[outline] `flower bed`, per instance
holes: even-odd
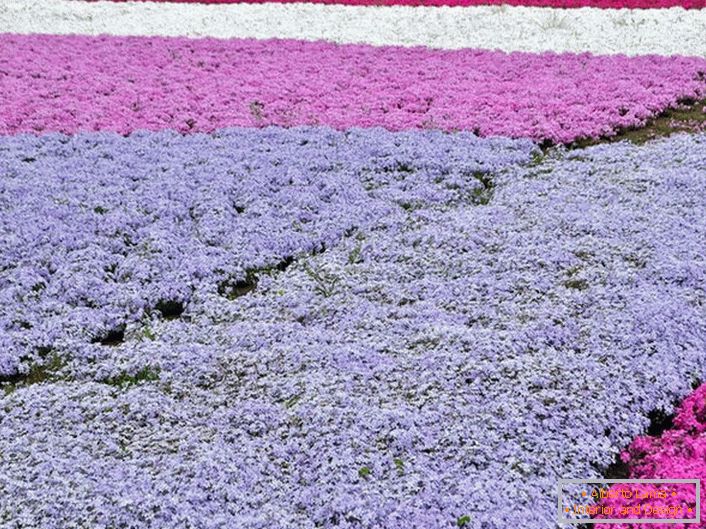
[[[1,400],[0,519],[50,529],[81,523],[99,526],[178,527],[197,519],[200,526],[366,528],[545,527],[553,521],[558,476],[596,476],[617,450],[646,428],[648,412],[688,393],[692,377],[705,377],[706,334],[703,328],[706,223],[705,136],[677,136],[642,147],[618,144],[560,153],[541,162],[532,143],[428,132],[248,130],[204,135],[150,134],[23,137],[1,139],[6,220],[22,228],[2,253],[20,264],[2,290],[6,321],[27,313],[30,329],[18,322],[15,333],[52,332],[51,313],[72,321],[80,311],[61,308],[71,296],[99,293],[84,310],[95,315],[149,292],[181,295],[187,303],[180,314],[132,312],[120,337],[100,343],[78,333],[53,343],[58,360],[41,383],[21,382]],[[213,269],[227,262],[265,266],[301,249],[288,266],[258,271],[239,288]],[[260,260],[250,245],[264,248]]]
[[[122,3],[104,2],[92,3],[70,0],[0,0],[0,25],[6,32],[19,33],[160,36],[320,40],[358,44],[416,46],[451,49],[472,48],[509,51],[541,52],[545,51],[604,54],[646,54],[694,56],[706,57],[703,36],[706,32],[705,10],[663,9],[639,10],[586,8],[576,9],[553,9],[519,6],[424,7],[400,6],[351,6],[302,3],[284,4],[278,3],[217,5],[140,2]]]
[[[23,36],[0,35],[4,73],[0,98],[6,110],[0,117],[0,134],[109,130],[124,133],[141,129],[174,129],[183,132],[212,131],[226,126],[323,125],[339,128],[381,126],[391,130],[422,128],[470,130],[482,136],[528,137],[539,141],[570,142],[578,138],[611,135],[617,128],[640,125],[682,98],[700,97],[706,93],[706,60],[693,58],[601,56],[565,54],[510,54],[473,50],[452,51],[281,41],[62,36]]]
[[[21,136],[0,139],[0,166],[4,202],[0,214],[2,231],[13,235],[2,240],[0,263],[4,275],[0,285],[3,343],[0,353],[1,376],[15,374],[21,355],[39,361],[38,353],[70,339],[104,341],[114,330],[164,305],[188,303],[196,290],[216,290],[219,283],[226,294],[247,278],[247,270],[275,267],[288,258],[334,245],[346,232],[382,216],[400,186],[411,185],[384,181],[388,172],[396,174],[398,164],[413,164],[458,177],[460,171],[493,171],[528,159],[533,146],[529,141],[496,140],[483,142],[469,134],[449,135],[429,131],[399,137],[383,130],[343,133],[322,129],[279,129],[219,131],[215,136],[137,133],[125,139],[113,134]],[[430,185],[425,173],[415,185],[426,184],[425,194],[435,190],[434,201],[450,200],[460,192],[471,193],[477,181],[461,183],[458,191]],[[388,195],[372,199],[383,191],[367,192],[361,180],[365,175],[371,186],[386,185]]]
[[[622,460],[629,465],[631,479],[666,479],[701,478],[701,523],[694,526],[700,528],[706,527],[706,513],[703,508],[706,503],[706,437],[706,385],[702,385],[681,404],[674,419],[674,426],[659,436],[641,436],[634,440],[626,451],[621,454]],[[672,506],[681,504],[694,506],[694,488],[692,484],[673,487],[678,491],[675,497],[669,495],[667,500],[650,502],[656,505],[662,504]],[[619,497],[601,501],[602,505],[613,507],[617,511],[621,507],[629,507],[646,503],[638,498],[628,499]],[[641,528],[667,529],[674,527],[674,523],[641,524]],[[596,529],[627,529],[627,525],[611,525],[598,523]],[[694,518],[684,513],[683,518]]]

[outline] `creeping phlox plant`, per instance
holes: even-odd
[[[175,130],[183,132],[209,132],[226,126],[327,125],[338,129],[379,126],[392,130],[417,129],[469,130],[481,136],[527,137],[539,141],[565,142],[614,134],[617,129],[639,125],[682,100],[706,96],[706,60],[700,58],[614,55],[505,53],[494,51],[383,47],[283,40],[229,40],[141,37],[103,37],[32,35],[0,35],[0,57],[4,72],[0,101],[7,100],[7,108],[0,116],[1,134],[92,131]]]
[[[440,203],[464,197],[481,200],[490,192],[482,176],[528,160],[535,149],[529,141],[501,139],[482,141],[467,133],[448,135],[434,131],[396,135],[383,130],[338,132],[326,128],[273,129],[232,129],[209,135],[182,136],[175,132],[136,133],[125,139],[112,133],[8,137],[0,139],[1,228],[6,235],[0,243],[0,375],[26,374],[33,363],[44,363],[49,350],[75,348],[75,340],[101,342],[119,339],[127,323],[148,315],[178,316],[197,292],[212,291],[233,296],[248,290],[260,272],[284,268],[296,255],[320,251],[337,243],[341,237],[382,217],[397,203],[414,205],[419,199]]]
[[[706,20],[701,9],[684,9],[680,7],[703,7],[704,0],[672,0],[678,7],[670,9],[623,9],[631,7],[650,7],[651,0],[621,0],[617,9],[594,7],[571,9],[505,5],[484,5],[457,7],[437,7],[443,0],[423,0],[426,5],[371,5],[357,7],[300,2],[230,3],[215,6],[197,3],[153,2],[86,2],[78,0],[0,0],[0,26],[7,33],[30,34],[124,36],[152,36],[231,39],[289,39],[383,46],[423,47],[445,49],[501,50],[507,52],[570,52],[575,54],[688,56],[706,58],[703,36],[706,32]],[[128,56],[109,54],[105,63],[124,61]],[[562,72],[568,80],[582,72],[579,68]],[[577,0],[599,6],[603,0]],[[515,72],[514,76],[526,76],[533,72]],[[411,76],[408,72],[402,80],[404,86]],[[661,76],[652,75],[654,82],[660,82]],[[396,0],[380,0],[380,4],[390,3]],[[345,63],[338,63],[338,68],[345,69]]]
[[[634,440],[621,455],[622,461],[628,464],[630,471],[630,477],[639,479],[702,478],[706,475],[706,430],[706,385],[702,385],[681,404],[673,421],[673,428],[668,429],[661,436],[641,436]],[[668,494],[665,498],[650,501],[651,505],[669,507],[682,506],[682,515],[677,518],[693,518],[693,515],[686,514],[686,507],[694,507],[694,485],[670,485],[669,489],[674,489],[675,495]],[[620,495],[602,500],[602,505],[613,507],[616,513],[622,508],[633,508],[645,502],[638,497],[626,499]],[[706,514],[703,509],[706,504],[706,482],[701,480],[701,521],[706,522]],[[627,525],[618,525],[596,524],[597,529],[627,529]],[[648,525],[657,529],[667,529],[674,527],[674,523]],[[668,513],[653,518],[670,518]],[[692,527],[706,527],[706,523],[702,523]]]
[[[443,133],[264,129],[182,137],[175,133],[2,139],[3,231],[11,218],[18,228],[2,242],[3,326],[19,352],[43,339],[60,361],[42,365],[46,376],[16,380],[0,400],[0,520],[9,527],[57,528],[83,524],[111,527],[446,528],[544,528],[554,523],[556,478],[567,475],[596,476],[646,425],[649,410],[666,407],[691,389],[687,374],[704,379],[705,193],[706,135],[678,136],[637,147],[622,143],[553,153],[538,164],[540,153],[530,142]],[[117,337],[100,342],[85,334],[56,332],[82,317],[86,329],[102,329],[109,318],[125,325]],[[169,298],[184,303],[179,311],[148,309]],[[24,364],[18,353],[6,360],[6,372]]]

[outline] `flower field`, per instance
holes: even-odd
[[[570,142],[579,138],[613,134],[617,128],[635,126],[681,100],[706,96],[706,60],[700,58],[640,57],[485,52],[474,50],[432,50],[270,40],[191,40],[137,37],[102,39],[90,37],[12,36],[3,38],[4,49],[13,51],[5,63],[9,93],[17,105],[3,116],[0,131],[8,134],[57,131],[71,133],[87,130],[127,133],[141,129],[207,133],[224,127],[322,125],[340,129],[381,126],[390,130],[419,129],[470,130],[481,136],[528,137],[539,141]],[[104,58],[123,54],[129,59],[111,64]]]
[[[550,1],[318,1],[311,2],[0,0],[0,529],[332,529],[558,529],[557,482],[565,478],[700,479],[702,509],[706,501],[706,247],[706,8],[702,0]],[[706,527],[704,511],[699,524],[595,524],[599,529]],[[693,493],[680,488],[672,500],[692,507]],[[636,502],[613,497],[596,503],[617,508]],[[572,491],[565,499],[566,509],[582,499]]]

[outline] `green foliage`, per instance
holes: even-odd
[[[59,372],[66,364],[66,360],[56,353],[51,353],[51,350],[39,349],[39,355],[45,357],[43,362],[37,362],[31,365],[29,371],[25,374],[18,374],[1,381],[0,385],[6,394],[10,394],[19,388],[39,383],[60,380]]]
[[[315,288],[315,292],[325,297],[329,297],[335,294],[340,278],[332,274],[331,274],[320,268],[315,269],[306,261],[302,263],[302,265],[305,272],[316,284]]]
[[[103,380],[102,382],[106,384],[112,385],[117,387],[124,388],[144,382],[151,382],[159,380],[159,370],[148,366],[146,366],[134,374],[122,373],[118,376]]]
[[[152,341],[156,340],[156,336],[150,326],[145,326],[141,334],[142,338],[145,339]]]
[[[470,525],[471,517],[468,515],[464,515],[460,517],[456,520],[456,525],[461,528],[468,526],[469,523]]]
[[[371,475],[371,470],[369,467],[366,466],[362,467],[358,470],[359,477],[366,479]]]
[[[578,279],[571,279],[564,282],[564,287],[577,290],[585,290],[590,286],[586,280]]]
[[[358,242],[352,251],[348,254],[348,264],[356,264],[361,262],[362,243]]]
[[[232,300],[256,290],[261,275],[272,275],[278,272],[282,272],[286,270],[294,260],[294,256],[289,256],[274,264],[245,270],[245,278],[236,281],[231,278],[221,281],[218,285],[218,293]],[[277,295],[283,295],[285,291],[278,291]]]
[[[480,205],[487,205],[492,197],[495,185],[490,174],[480,171],[473,172],[473,176],[480,184],[480,186],[476,187],[473,192],[473,202]]]
[[[286,408],[290,408],[294,406],[300,401],[301,397],[301,395],[296,395],[284,401],[284,407]]]
[[[667,109],[658,115],[650,119],[644,126],[623,128],[616,130],[614,135],[608,137],[579,139],[573,142],[569,147],[573,149],[603,143],[612,143],[626,140],[636,145],[640,145],[657,138],[666,137],[679,132],[700,132],[706,123],[706,112],[702,111],[706,103],[706,99],[697,100],[685,98],[678,102],[676,106]],[[617,109],[621,113],[627,109]]]

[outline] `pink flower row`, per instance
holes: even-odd
[[[473,131],[482,136],[496,135],[562,142],[611,134],[618,128],[638,125],[683,98],[706,95],[706,60],[697,58],[645,56],[593,56],[589,54],[516,53],[470,50],[434,50],[425,48],[380,47],[285,40],[234,40],[104,36],[0,35],[0,134],[93,131],[107,130],[125,133],[138,129],[174,129],[184,132],[210,131],[229,126],[268,126],[324,125],[339,129],[380,126],[392,130],[423,128]]]
[[[689,9],[698,9],[706,7],[706,0],[304,0],[309,3],[358,5],[366,5],[370,6],[385,5],[434,6],[458,6],[497,5],[502,4],[518,6],[532,6],[562,8],[596,7],[601,8],[628,8],[632,9],[682,7]],[[185,3],[225,4],[234,3],[263,3],[268,2],[295,3],[303,0],[149,0],[154,1]],[[112,0],[120,2],[129,0]]]
[[[688,526],[697,529],[706,529],[706,383],[700,387],[682,403],[674,420],[674,427],[657,437],[649,436],[638,437],[621,456],[624,462],[629,464],[630,478],[639,479],[701,479],[701,523]],[[622,496],[604,500],[601,505],[613,507],[616,513],[622,505],[634,508],[650,503],[667,507],[682,506],[682,518],[694,518],[695,510],[695,486],[687,484],[668,487],[677,494],[667,493],[667,499],[647,502],[638,498],[625,499]],[[597,524],[595,529],[625,529],[629,528],[652,529],[671,529],[675,527],[674,522],[661,524],[619,525]],[[670,518],[669,513],[657,516],[649,515],[653,518]],[[687,512],[689,508],[693,509],[691,515]]]

